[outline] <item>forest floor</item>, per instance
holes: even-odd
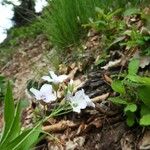
[[[51,138],[48,136],[37,145],[36,149],[39,150],[85,150],[123,150],[150,149],[150,130],[137,126],[130,128],[126,125],[125,117],[118,106],[113,105],[109,100],[108,102],[108,97],[113,95],[113,91],[111,90],[110,83],[111,81],[110,74],[114,74],[119,73],[121,67],[117,65],[111,66],[111,69],[106,71],[100,68],[94,67],[90,64],[94,63],[93,59],[96,55],[96,49],[100,48],[99,38],[95,33],[87,38],[83,45],[84,45],[85,49],[84,54],[79,61],[71,62],[69,67],[61,65],[59,67],[59,73],[66,73],[71,75],[78,85],[78,89],[83,88],[90,98],[94,100],[96,104],[96,109],[94,110],[89,109],[82,112],[80,115],[78,114],[71,113],[62,117],[51,119],[43,126],[44,130],[50,133],[55,138]],[[28,95],[26,90],[28,81],[32,79],[33,80],[39,79],[42,75],[48,72],[52,67],[51,59],[49,56],[53,49],[48,43],[44,36],[40,35],[34,40],[26,40],[21,42],[16,51],[11,57],[11,60],[1,67],[0,73],[9,78],[13,81],[14,87],[14,99],[27,99],[30,101],[31,99]],[[23,122],[24,126],[29,126],[32,122],[32,110],[34,109],[31,105],[24,111]],[[114,59],[114,57],[118,57],[117,51],[116,53],[110,55],[108,62]],[[84,72],[85,68],[87,70],[86,75]],[[68,59],[73,56],[68,55]]]

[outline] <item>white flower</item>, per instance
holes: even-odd
[[[38,90],[34,88],[31,88],[30,90],[32,94],[33,92],[33,94],[37,100],[42,100],[47,103],[54,101],[57,99],[56,94],[56,93],[57,92],[53,91],[52,86],[48,84],[44,84],[40,89],[41,90]]]
[[[49,82],[53,82],[54,84],[58,84],[62,82],[68,78],[68,76],[67,75],[63,75],[57,76],[53,71],[49,71],[50,76],[43,76],[42,79],[48,81]]]
[[[68,99],[70,102],[71,107],[72,107],[74,112],[80,113],[82,108],[83,109],[84,109],[88,106],[95,107],[95,105],[91,100],[88,95],[86,95],[83,89],[81,90],[76,92],[74,96],[72,96],[68,97]]]

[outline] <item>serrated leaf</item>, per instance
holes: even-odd
[[[118,80],[114,81],[113,81],[111,85],[112,89],[116,92],[117,92],[121,94],[125,94],[125,88],[122,82]]]
[[[1,143],[3,140],[3,138],[4,140],[6,135],[7,137],[7,133],[8,133],[11,126],[13,122],[14,118],[15,109],[14,102],[12,94],[12,89],[10,83],[11,82],[8,82],[7,87],[7,89],[4,100],[4,130],[2,134]]]
[[[131,75],[136,75],[138,71],[140,62],[139,59],[134,59],[130,61],[128,68],[128,74]]]
[[[127,113],[126,114],[127,118],[126,121],[128,126],[130,127],[134,125],[135,121],[135,117],[134,113],[129,112]]]
[[[135,112],[137,109],[137,105],[132,103],[131,103],[127,104],[127,105],[124,109],[125,112],[131,111],[129,112]]]
[[[133,82],[134,82],[146,85],[150,85],[150,78],[148,77],[142,77],[135,75],[137,76],[133,75],[127,75],[127,78]]]
[[[150,124],[150,114],[146,114],[148,115],[144,115],[140,120],[140,125],[145,126],[149,126]]]
[[[120,104],[123,105],[121,104],[126,105],[127,104],[126,100],[119,97],[115,97],[113,98],[109,98],[109,101],[110,99],[113,103],[118,104]]]
[[[141,100],[142,100],[145,105],[150,108],[150,86],[143,86],[138,88],[138,93],[137,93],[140,99]]]

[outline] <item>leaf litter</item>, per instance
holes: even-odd
[[[83,45],[83,47],[86,51],[82,61],[78,61],[78,63],[73,63],[67,66],[62,63],[59,67],[59,72],[62,73],[68,74],[69,78],[75,80],[76,84],[76,90],[84,89],[86,94],[96,103],[96,109],[94,110],[91,109],[83,110],[81,114],[70,113],[61,117],[55,118],[55,120],[52,120],[43,124],[43,131],[51,133],[55,138],[51,138],[50,139],[48,135],[35,149],[61,150],[89,150],[94,149],[101,150],[110,149],[115,150],[150,149],[150,136],[148,128],[143,131],[140,127],[129,128],[126,124],[124,116],[121,112],[121,107],[115,106],[108,100],[109,96],[115,95],[110,87],[112,81],[111,76],[114,75],[119,74],[126,69],[126,65],[130,58],[140,58],[140,67],[143,69],[150,65],[150,61],[148,56],[141,57],[138,50],[134,51],[133,55],[127,51],[125,52],[119,51],[119,50],[109,54],[104,65],[96,68],[92,65],[88,68],[89,70],[87,76],[83,75],[83,71],[89,64],[88,60],[90,59],[93,64],[101,47],[100,42],[99,34],[93,30],[88,33],[87,40]],[[23,42],[17,53],[12,56],[12,60],[2,67],[1,72],[6,76],[11,78],[12,76],[15,78],[14,83],[14,89],[15,99],[27,98],[25,91],[28,80],[38,78],[37,74],[40,75],[45,71],[49,70],[51,67],[48,60],[44,56],[45,52],[49,49],[48,45],[45,39],[41,35],[34,41],[28,41]],[[24,126],[32,125],[34,116],[31,112],[35,110],[32,103],[24,112],[23,121]],[[135,22],[139,29],[142,26],[140,21],[137,17],[130,18],[126,17],[126,24],[130,27],[131,24]],[[123,36],[119,42],[125,39]],[[115,55],[119,52],[119,56]],[[57,138],[58,141],[54,139]]]

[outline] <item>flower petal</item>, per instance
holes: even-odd
[[[56,95],[53,94],[49,95],[51,94],[46,94],[43,100],[44,102],[48,103],[56,100],[57,99]]]
[[[38,90],[34,88],[31,88],[30,91],[35,97],[37,100],[41,100],[41,92]]]
[[[80,113],[81,112],[81,108],[79,107],[74,107],[72,106],[74,112]]]
[[[68,78],[68,76],[66,75],[62,75],[58,76],[59,83],[60,82],[62,82]]]
[[[40,90],[42,93],[52,93],[52,85],[48,84],[44,84],[44,86],[43,84]]]
[[[52,79],[55,79],[53,80],[57,79],[57,75],[52,71],[49,71],[49,73]]]
[[[56,94],[56,93],[57,92],[53,91],[52,86],[53,85],[45,84],[41,87],[40,91],[43,97],[43,101],[45,101],[47,103],[53,101],[55,101],[57,99]]]

